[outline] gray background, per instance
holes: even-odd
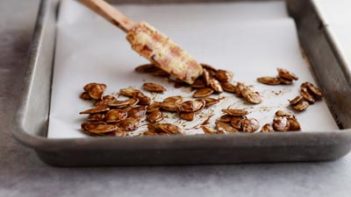
[[[0,0],[0,196],[31,196],[35,197],[46,196],[151,196],[277,196],[316,196],[320,197],[327,196],[351,196],[351,154],[335,162],[313,163],[249,164],[241,165],[219,166],[156,167],[91,168],[56,168],[48,166],[40,161],[33,151],[17,143],[11,136],[11,125],[7,123],[12,121],[18,100],[18,96],[21,90],[26,60],[26,54],[31,38],[39,0]]]

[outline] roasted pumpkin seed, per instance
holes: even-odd
[[[301,101],[301,102],[297,104],[292,106],[293,109],[297,111],[301,112],[305,110],[309,107],[309,103],[306,101],[305,100]]]
[[[241,94],[247,102],[251,103],[252,104],[258,104],[262,102],[262,99],[259,93],[254,91],[250,88],[246,86],[242,91]]]
[[[232,80],[233,74],[231,72],[224,70],[217,70],[216,74],[215,72],[215,77],[218,81],[223,82],[228,82]]]
[[[180,104],[181,104],[182,100],[183,100],[181,96],[171,96],[173,97],[168,97],[160,104],[160,108],[165,111],[172,112],[177,112]]]
[[[139,107],[130,108],[132,109],[128,110],[128,117],[130,117],[136,119],[140,119],[146,115],[146,106],[137,106]]]
[[[84,89],[92,99],[99,100],[101,99],[104,92],[107,86],[105,85],[107,84],[95,83],[90,83],[86,85],[85,84]]]
[[[142,92],[141,91],[137,89],[133,88],[129,88],[131,87],[127,88],[120,89],[119,94],[119,95],[132,98],[133,97],[138,93]]]
[[[244,109],[228,108],[226,109],[222,109],[222,112],[228,115],[236,117],[242,117],[248,114],[248,111],[244,110]]]
[[[270,85],[277,85],[281,84],[281,82],[277,77],[273,77],[265,76],[266,77],[261,77],[257,78],[257,81],[263,84]]]
[[[289,101],[290,105],[295,105],[303,101],[304,97],[300,96],[295,97],[294,99],[290,100]]]
[[[132,131],[136,130],[139,124],[139,120],[135,118],[129,117],[119,122],[118,125],[122,130],[127,131]]]
[[[241,130],[243,125],[242,124],[243,118],[241,117],[232,117],[230,121],[231,126],[238,130]]]
[[[147,113],[153,113],[151,112],[156,111],[160,110],[161,104],[163,103],[155,101],[151,104],[152,105],[147,106]]]
[[[263,126],[260,131],[260,132],[265,133],[273,132],[274,130],[271,124],[268,123],[264,125]]]
[[[209,135],[216,134],[224,134],[224,132],[222,131],[216,130],[212,128],[208,127],[210,126],[201,125],[201,127],[202,131],[206,134],[211,134]]]
[[[193,112],[183,112],[179,113],[179,115],[180,119],[188,121],[193,121],[195,117],[195,113]]]
[[[309,82],[306,82],[302,84],[301,87],[301,88],[305,88],[303,87],[307,88],[309,92],[313,95],[315,99],[320,100],[323,96],[322,92],[318,87],[313,84]]]
[[[204,82],[206,86],[209,86],[210,85],[210,81],[211,77],[209,73],[205,68],[203,71],[203,76],[202,74]]]
[[[221,85],[224,91],[227,92],[232,93],[236,93],[237,89],[236,91],[236,86],[233,84],[229,82],[222,82]]]
[[[259,123],[256,119],[252,118],[248,119],[246,118],[241,121],[242,130],[243,132],[252,133],[258,130],[259,128]]]
[[[95,113],[97,114],[89,114],[88,118],[86,119],[89,121],[104,121],[105,119],[105,114],[101,113],[102,114],[98,113]]]
[[[223,89],[219,81],[214,78],[211,78],[209,82],[209,86],[216,92],[219,93],[223,92]]]
[[[86,123],[82,123],[81,128],[85,131],[94,134],[104,134],[113,132],[118,129],[118,126],[104,123],[98,122],[100,123],[90,122],[84,122]]]
[[[214,92],[214,90],[210,88],[201,88],[203,89],[199,89],[194,92],[193,97],[196,98],[204,98],[209,96],[213,94]]]
[[[120,101],[121,100],[116,100],[109,103],[108,102],[108,106],[116,108],[121,108],[132,107],[138,104],[139,100],[135,98],[129,98],[131,99]]]
[[[275,114],[276,116],[285,117],[291,117],[294,115],[290,112],[285,111],[281,110],[278,110]]]
[[[150,92],[158,93],[162,93],[166,91],[166,88],[165,88],[161,85],[154,83],[144,83],[143,85],[143,89]]]
[[[295,117],[290,117],[289,119],[288,117],[289,127],[289,131],[297,131],[301,130],[301,127],[299,123]]]
[[[80,94],[80,98],[84,100],[91,100],[92,99],[88,93],[89,92],[83,92]]]
[[[205,82],[204,81],[202,76],[198,78],[197,78],[191,86],[192,88],[197,89],[205,88],[206,86]]]
[[[193,101],[186,101],[181,104],[179,108],[179,111],[182,112],[188,113],[192,112],[196,112],[202,109],[205,105],[204,101],[202,100],[195,100]]]
[[[151,123],[155,123],[161,121],[163,118],[163,114],[162,112],[158,110],[155,110],[153,111],[147,115],[147,121]]]
[[[173,135],[182,134],[181,131],[181,130],[178,126],[168,123],[159,123],[151,125],[148,126],[149,130],[155,131],[156,133],[161,134],[168,134]]]
[[[160,69],[158,68],[153,64],[143,64],[145,65],[141,65],[135,68],[135,71],[139,73],[152,73]]]
[[[220,132],[222,132],[227,133],[225,132],[231,133],[238,132],[238,130],[233,127],[228,123],[223,122],[219,121],[217,121],[216,124],[216,129]]]
[[[283,116],[276,116],[273,120],[273,127],[275,131],[277,131],[284,132],[289,130],[290,124],[287,117]]]
[[[286,69],[280,68],[277,69],[278,72],[278,76],[281,78],[291,81],[298,80],[298,78],[295,74],[291,72]]]
[[[307,101],[311,104],[314,104],[316,102],[315,98],[311,95],[306,87],[301,87],[300,91],[300,95]]]
[[[216,120],[218,121],[228,123],[230,123],[233,117],[233,116],[226,114],[224,115],[223,115],[218,119]]]
[[[118,109],[114,109],[112,110],[111,110],[106,113],[106,117],[105,118],[106,122],[111,123],[118,122],[127,118],[128,116],[127,112],[123,110]]]
[[[207,108],[217,104],[220,102],[220,99],[210,98],[204,98],[205,103],[205,107]]]
[[[105,106],[97,106],[94,108],[90,109],[80,112],[80,114],[94,114],[99,113],[106,112],[110,110],[110,108]]]

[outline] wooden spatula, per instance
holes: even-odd
[[[127,33],[127,39],[136,52],[150,61],[156,66],[172,75],[172,76],[185,82],[191,84],[193,83],[195,79],[202,75],[203,70],[201,65],[186,52],[182,49],[174,42],[165,35],[159,32],[152,26],[145,22],[141,22],[139,23],[132,20],[103,0],[81,0],[79,1]]]

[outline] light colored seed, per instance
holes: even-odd
[[[236,117],[242,117],[248,114],[248,111],[244,110],[244,109],[228,108],[226,109],[222,109],[222,112],[228,115]]]
[[[193,97],[196,98],[204,98],[209,96],[213,94],[214,92],[214,90],[210,88],[201,88],[203,89],[199,89],[194,92]]]
[[[152,73],[160,69],[158,68],[153,64],[143,64],[145,65],[141,65],[135,68],[135,71],[139,73]]]
[[[232,93],[236,93],[237,90],[235,85],[231,83],[227,82],[222,82],[221,85],[224,91],[227,92]]]
[[[93,114],[106,112],[110,110],[110,108],[105,106],[96,106],[95,108],[89,109],[81,112],[78,114]]]
[[[229,133],[234,133],[239,131],[233,127],[228,123],[223,122],[219,121],[217,121],[216,124],[216,129],[220,132],[224,132],[224,133],[228,132]]]
[[[275,131],[284,132],[289,130],[290,124],[287,117],[276,116],[273,120],[273,127]]]
[[[137,129],[139,124],[139,120],[134,118],[129,117],[123,120],[118,123],[119,128],[120,128],[124,131],[133,131]]]
[[[211,78],[209,82],[209,86],[216,92],[219,93],[223,92],[223,89],[219,81],[214,78]]]
[[[120,121],[126,119],[128,115],[126,111],[117,109],[112,109],[114,110],[111,110],[106,113],[106,118],[105,116],[106,122],[107,122],[111,123]]]
[[[217,134],[224,134],[224,132],[222,131],[216,130],[212,128],[208,127],[210,126],[201,125],[201,128],[205,134],[210,134],[208,135]]]
[[[298,78],[295,74],[291,72],[286,69],[280,68],[277,69],[279,77],[290,81],[297,80],[298,80]]]
[[[297,104],[292,106],[293,109],[297,111],[301,112],[305,110],[309,107],[309,103],[306,101],[305,100],[301,101],[301,102]]]
[[[112,125],[104,123],[86,122],[84,123],[82,123],[81,128],[85,131],[94,134],[104,134],[113,132],[118,129],[118,126],[114,125]]]
[[[230,82],[228,81],[232,80],[233,74],[231,72],[224,70],[217,70],[217,72],[215,74],[216,79],[221,82]]]
[[[245,87],[242,91],[241,93],[245,100],[250,103],[253,104],[258,104],[262,102],[262,99],[259,93],[255,91],[248,87]]]
[[[209,86],[210,85],[210,81],[211,77],[209,73],[206,69],[203,70],[203,76],[202,74],[203,78],[204,81],[206,86]]]
[[[272,77],[266,76],[265,77],[261,77],[257,78],[257,81],[263,84],[270,85],[278,85],[282,82],[276,77]]]
[[[195,113],[193,112],[181,112],[180,114],[179,112],[179,117],[183,120],[189,121],[193,121],[195,117]]]
[[[147,120],[147,121],[151,123],[155,123],[161,121],[163,118],[163,114],[162,112],[158,110],[156,110],[152,111],[149,115],[148,113]]]
[[[166,88],[165,88],[161,85],[154,83],[144,83],[143,85],[143,89],[150,92],[158,93],[162,93],[166,91]]]
[[[260,131],[260,132],[265,133],[269,133],[274,131],[274,130],[271,124],[268,123],[264,125],[263,126]]]
[[[259,128],[259,123],[256,119],[252,118],[248,119],[246,118],[241,121],[242,130],[243,132],[252,133],[258,130]]]
[[[290,105],[295,105],[301,102],[303,102],[301,101],[305,98],[302,96],[296,96],[298,97],[293,98],[295,99],[289,100]]]

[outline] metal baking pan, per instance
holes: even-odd
[[[25,86],[22,100],[15,123],[14,135],[21,143],[34,149],[42,160],[49,164],[57,166],[95,166],[118,165],[167,165],[190,164],[222,164],[247,162],[314,161],[322,161],[338,159],[348,153],[351,147],[351,86],[350,72],[345,62],[323,22],[313,2],[309,0],[288,0],[287,5],[290,15],[294,18],[298,28],[300,43],[313,68],[314,73],[319,85],[325,93],[325,98],[332,113],[341,130],[329,131],[302,132],[244,135],[246,134],[226,135],[164,136],[127,138],[114,138],[108,137],[73,139],[48,139],[46,136],[48,128],[48,121],[53,63],[55,48],[56,22],[60,0],[42,0],[32,46],[30,47],[29,61],[26,76],[24,80]],[[155,3],[155,1],[147,0],[134,0],[130,1],[112,1],[116,3],[136,2],[143,3]],[[156,3],[164,3],[175,2],[182,3],[190,1],[160,0]]]

